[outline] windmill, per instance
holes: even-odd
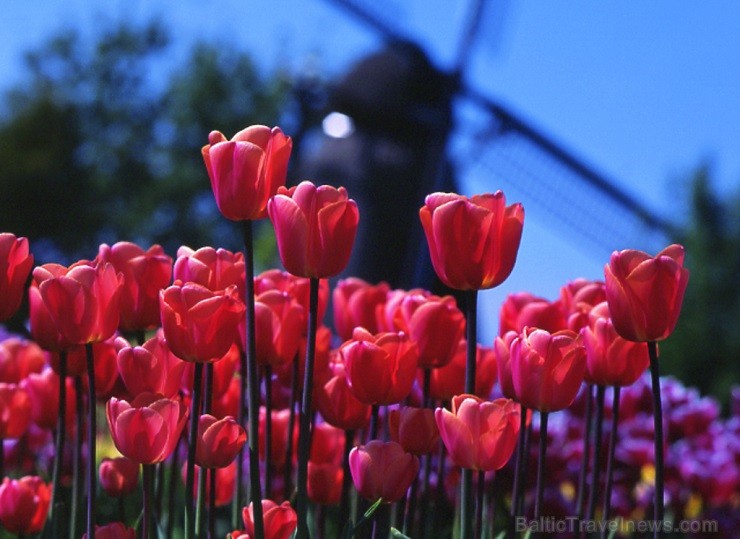
[[[382,127],[395,138],[401,127],[412,121],[414,134],[427,133],[426,151],[416,167],[422,194],[438,190],[449,190],[454,178],[466,175],[485,176],[487,184],[504,189],[509,200],[521,201],[574,238],[574,243],[603,260],[614,249],[628,246],[655,251],[677,232],[676,228],[614,182],[598,173],[501,103],[469,84],[466,79],[468,63],[480,34],[485,7],[491,4],[483,0],[471,0],[466,24],[460,36],[453,67],[431,75],[422,61],[413,63],[420,49],[400,29],[368,4],[357,0],[326,0],[379,34],[390,52],[391,61],[381,53],[358,63],[329,93],[335,97],[328,102],[344,114],[332,116],[325,107],[312,109],[324,120],[324,149],[332,165],[353,151],[364,165],[373,153],[351,144],[352,134],[352,119],[371,133],[370,144],[377,145]],[[395,265],[403,276],[395,284],[401,286],[423,282],[424,264],[414,263],[425,254],[413,248],[421,241],[418,230],[410,230],[407,243],[394,243],[410,224],[395,221],[387,235],[394,247],[384,254],[365,248],[351,271],[358,274],[382,256],[381,270]],[[407,86],[395,86],[396,78],[382,78],[384,86],[373,89],[369,82],[390,65],[401,64],[407,60],[421,72],[416,76],[439,90],[439,95],[423,96],[424,107],[417,106],[419,101],[395,107],[390,102],[408,87],[418,94],[418,81],[408,82]],[[377,203],[376,222],[386,222],[393,199]],[[352,167],[340,167],[333,171],[339,178],[352,176]],[[307,170],[331,177],[331,168],[314,167]],[[380,272],[365,275],[372,281],[389,278]],[[375,102],[387,101],[383,107],[374,107]],[[420,193],[416,192],[415,204],[417,209]],[[347,98],[346,86],[354,92]],[[393,256],[404,251],[405,257]]]

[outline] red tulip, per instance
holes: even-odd
[[[54,264],[48,264],[34,268],[33,275],[41,298],[58,332],[67,344],[83,344],[103,341],[111,337],[118,327],[120,298],[123,278],[110,263],[99,262],[94,264],[82,260],[68,268]]]
[[[559,303],[567,319],[567,329],[577,332],[589,324],[589,313],[593,307],[606,300],[605,284],[601,281],[591,281],[580,278],[566,284],[565,286],[561,287]]]
[[[390,411],[388,418],[391,439],[401,444],[405,451],[419,456],[431,453],[436,449],[439,438],[439,430],[435,421],[434,411],[427,408],[418,408],[408,406]]]
[[[98,260],[112,264],[115,270],[123,275],[123,284],[120,301],[120,314],[119,327],[125,331],[147,330],[158,326],[160,322],[158,292],[170,284],[172,276],[172,258],[166,254],[161,246],[153,245],[146,251],[134,243],[126,242],[118,242],[111,247],[104,243],[99,247]]]
[[[340,353],[345,365],[345,370],[350,389],[360,401],[373,405],[384,405],[398,403],[410,393],[415,377],[418,360],[418,350],[405,333],[381,333],[374,336],[362,328],[357,328],[353,334],[353,339],[341,346]]]
[[[345,431],[326,422],[319,422],[314,425],[311,432],[310,453],[309,459],[316,463],[328,463],[341,464],[344,452],[345,440]]]
[[[130,346],[124,342],[117,354],[117,367],[126,389],[134,396],[143,393],[158,393],[169,398],[174,397],[179,391],[184,370],[188,364],[173,354],[168,347],[161,330],[141,346]]]
[[[215,292],[226,288],[234,284],[240,292],[240,297],[244,297],[246,271],[245,267],[244,254],[240,252],[232,252],[221,248],[203,247],[194,252],[190,247],[182,246],[177,250],[177,259],[174,265],[173,278],[184,283],[190,282],[199,284]]]
[[[125,457],[118,457],[114,458],[104,458],[99,467],[99,478],[101,486],[108,496],[115,497],[120,497],[129,494],[135,490],[138,485],[139,469],[139,464]]]
[[[215,473],[216,489],[214,502],[216,507],[222,507],[230,504],[233,498],[236,478],[237,463],[235,459],[232,463],[225,467],[212,469],[196,466],[194,470],[194,484],[193,497],[197,496],[197,488],[201,469],[206,471],[206,485],[210,484],[211,473]],[[182,481],[186,483],[187,463],[183,463],[182,472]],[[210,490],[208,487],[205,492],[205,505],[210,504]]]
[[[535,327],[553,333],[567,328],[567,320],[559,301],[553,302],[526,292],[522,292],[508,295],[501,307],[499,317],[499,335],[503,335],[508,331],[520,332],[526,327]]]
[[[342,466],[334,463],[316,462],[309,460],[307,478],[308,478],[307,489],[308,497],[312,502],[323,505],[334,505],[339,503],[341,499],[343,478],[344,474]]]
[[[349,464],[353,482],[360,496],[371,501],[375,501],[380,498],[386,503],[394,503],[403,497],[419,470],[419,457],[406,452],[401,445],[395,442],[384,442],[377,440],[371,440],[368,444],[359,446],[352,449],[349,456]]]
[[[26,535],[37,533],[43,529],[51,499],[51,488],[37,476],[26,476],[16,480],[5,477],[0,487],[0,523],[8,532]]]
[[[333,302],[333,314],[335,330],[342,340],[350,339],[353,331],[356,327],[363,327],[372,333],[380,332],[377,321],[378,317],[377,310],[382,308],[390,289],[388,283],[382,282],[376,285],[372,285],[359,278],[351,277],[339,281],[334,289],[332,294]]]
[[[0,342],[0,382],[13,383],[18,383],[32,373],[40,373],[44,368],[46,361],[44,353],[40,346],[33,341],[12,337]]]
[[[513,384],[518,400],[523,406],[543,412],[552,412],[566,408],[572,403],[584,378],[585,366],[585,350],[578,335],[568,330],[552,333],[540,329],[527,328],[512,342],[510,352]]]
[[[286,501],[279,505],[271,500],[263,499],[262,504],[264,528],[264,537],[267,539],[289,539],[297,527],[297,516],[290,503]],[[253,505],[250,503],[248,507],[244,507],[242,511],[242,517],[245,528],[243,532],[236,532],[233,534],[236,538],[240,534],[245,534],[250,538],[256,537],[254,530]]]
[[[218,208],[227,219],[238,221],[264,218],[268,199],[277,192],[278,187],[285,184],[289,159],[293,142],[277,127],[271,128],[255,124],[239,132],[229,141],[219,131],[212,131],[208,136],[209,144],[202,147],[202,153]]]
[[[255,299],[255,325],[256,357],[258,364],[274,366],[291,362],[295,357],[299,347],[301,337],[306,327],[303,308],[294,300],[290,294],[276,290],[271,290],[259,294]],[[240,331],[240,336],[245,335],[245,331]]]
[[[430,397],[434,399],[448,401],[454,396],[464,392],[466,361],[466,351],[467,341],[463,338],[459,343],[452,361],[443,367],[431,369],[430,390]],[[475,394],[483,398],[488,397],[497,379],[497,368],[496,359],[493,349],[476,344],[476,369]]]
[[[591,324],[581,330],[587,358],[586,381],[605,386],[628,386],[634,383],[649,366],[649,357],[647,344],[643,342],[628,341],[618,335],[609,316],[608,304],[604,301],[591,310]]]
[[[370,421],[371,413],[371,406],[359,400],[351,390],[344,373],[335,375],[317,391],[317,408],[326,422],[343,430],[354,430],[366,427]]]
[[[497,399],[490,402],[473,395],[462,394],[452,398],[452,412],[442,408],[435,409],[435,418],[442,439],[454,463],[464,468],[481,471],[489,471],[501,469],[509,460],[516,445],[519,428],[520,407],[510,399]]]
[[[101,526],[95,525],[95,539],[135,539],[136,535],[135,529],[128,527],[122,522],[114,522]],[[82,535],[82,539],[87,539],[87,533]]]
[[[426,368],[435,368],[444,366],[451,361],[464,334],[465,328],[465,317],[457,306],[455,299],[451,296],[440,297],[424,292],[416,292],[412,291],[407,294],[398,307],[395,317],[395,324],[398,330],[406,332],[412,341],[417,345],[419,352],[419,366]]]
[[[107,403],[106,412],[109,428],[115,445],[121,454],[140,464],[151,464],[163,461],[172,453],[179,439],[188,415],[187,409],[181,402],[169,399],[153,394],[140,394],[131,403],[113,398]]]
[[[74,344],[68,342],[60,332],[49,310],[42,299],[38,284],[35,279],[32,279],[28,292],[29,300],[29,322],[31,334],[35,342],[45,350],[55,352],[66,350]],[[62,275],[65,269],[63,266],[51,265],[46,267],[54,270],[58,275]]]
[[[289,433],[290,409],[284,409],[282,410],[271,410],[272,432],[272,439],[270,459],[273,468],[276,472],[280,472],[285,468],[286,462],[286,451]],[[260,407],[259,425],[258,448],[260,460],[267,461],[265,452],[266,448],[266,416],[265,407]],[[298,431],[298,425],[296,421],[294,425],[292,445],[293,448],[297,447]]]
[[[31,401],[27,391],[17,384],[0,383],[0,440],[18,438],[26,432],[31,421],[31,412],[32,410]]]
[[[255,294],[258,295],[266,291],[275,289],[289,293],[302,307],[304,311],[304,318],[307,319],[309,310],[309,278],[299,277],[278,269],[272,269],[263,272],[255,278]],[[321,279],[319,283],[319,294],[318,319],[323,320],[327,309],[329,297],[329,284],[327,279]]]
[[[281,187],[268,203],[268,213],[274,226],[280,258],[286,270],[297,276],[313,278],[327,278],[339,274],[346,266],[349,260],[359,221],[359,214],[356,203],[348,197],[346,190],[342,187],[336,188],[326,185],[317,187],[310,182],[305,181],[289,189]]]
[[[28,394],[31,404],[31,420],[41,428],[51,430],[56,428],[57,420],[59,413],[59,377],[50,367],[39,373],[32,373],[21,382],[21,386]],[[66,380],[66,419],[69,427],[73,424],[75,413],[75,392],[73,379],[69,376]]]
[[[499,384],[504,397],[511,399],[516,400],[516,393],[514,388],[511,368],[510,351],[512,342],[520,335],[514,331],[508,331],[502,336],[496,336],[493,347],[496,357],[496,361]]]
[[[199,419],[195,461],[197,465],[206,468],[223,468],[229,465],[235,459],[247,440],[247,434],[231,415],[220,420],[209,414],[202,414]]]
[[[14,314],[19,307],[23,298],[26,282],[32,267],[34,259],[29,250],[28,240],[23,237],[17,239],[15,235],[8,233],[0,233],[0,299],[0,322],[7,320]]]
[[[689,271],[683,267],[684,257],[684,248],[680,245],[674,244],[667,247],[653,258],[641,251],[627,250],[613,253],[609,263],[604,269],[606,280],[606,298],[613,323],[617,333],[625,339],[638,342],[659,341],[668,337],[672,332],[677,322],[689,276]]]
[[[452,193],[435,193],[428,195],[419,213],[435,271],[442,281],[451,288],[463,290],[475,290],[492,288],[502,283],[510,274],[514,266],[521,237],[524,217],[523,207],[518,203],[507,207],[504,194],[499,190],[493,194],[477,195],[469,198]]]
[[[163,332],[168,345],[174,354],[183,360],[197,362],[210,362],[225,355],[237,338],[238,325],[244,314],[246,308],[238,296],[237,288],[233,285],[221,291],[214,292],[200,285],[192,283],[183,285],[177,281],[174,285],[160,292],[160,306]]]

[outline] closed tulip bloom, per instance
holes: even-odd
[[[31,418],[34,423],[41,428],[51,430],[56,427],[59,411],[59,376],[50,368],[46,368],[42,373],[32,373],[21,382],[21,386],[28,394],[31,404]],[[73,379],[69,376],[66,380],[66,418],[69,426],[73,423],[75,414],[75,392]]]
[[[444,366],[451,361],[464,334],[465,328],[465,317],[457,306],[455,299],[451,296],[440,297],[427,293],[409,293],[402,301],[396,313],[395,322],[399,330],[407,333],[413,342],[417,345],[419,352],[419,366],[425,368],[435,368]]]
[[[341,464],[344,452],[345,440],[345,431],[326,422],[317,422],[312,429],[311,436],[309,460],[315,462]]]
[[[33,341],[12,337],[0,342],[0,382],[13,383],[18,383],[32,373],[40,373],[43,369],[46,363],[45,354],[39,345]]]
[[[260,219],[265,217],[265,211],[268,199],[277,192],[278,187],[285,184],[289,159],[292,147],[291,138],[283,134],[279,127],[270,128],[262,125],[255,125],[238,132],[230,141],[219,131],[212,131],[208,138],[209,143],[202,148],[202,153],[218,208],[226,218],[235,221]]]
[[[130,346],[125,340],[117,353],[117,365],[120,376],[124,384],[131,395],[135,396],[141,393],[158,393],[169,398],[174,397],[179,391],[183,373],[188,364],[173,354],[167,345],[162,332],[158,331],[156,335],[148,340],[141,346]]]
[[[317,391],[316,405],[321,415],[327,423],[344,430],[354,430],[366,427],[370,421],[371,413],[371,406],[359,400],[351,390],[344,373],[334,376]]]
[[[511,400],[502,398],[490,402],[473,395],[462,394],[452,398],[452,411],[441,408],[435,409],[435,418],[442,439],[454,463],[464,468],[481,471],[489,471],[501,469],[509,460],[516,445],[519,428],[520,407]]]
[[[591,324],[582,329],[581,333],[586,351],[587,365],[585,377],[588,382],[606,386],[630,386],[645,372],[649,365],[649,357],[647,344],[643,342],[628,341],[618,335],[609,316],[609,310],[606,302],[602,302],[591,310]]]
[[[318,187],[307,180],[289,189],[281,187],[268,203],[268,213],[275,229],[276,239],[281,260],[286,270],[297,276],[313,278],[327,278],[339,274],[346,266],[349,260],[356,234],[359,218],[358,208],[354,200],[348,198],[346,189],[323,185]]]
[[[430,390],[430,395],[433,399],[446,401],[459,394],[464,393],[466,362],[466,349],[467,343],[466,339],[461,339],[452,360],[446,365],[442,367],[431,369]],[[497,379],[497,365],[495,353],[492,348],[476,344],[476,367],[475,394],[483,398],[488,397]]]
[[[559,301],[551,302],[543,298],[535,296],[527,292],[523,292],[508,295],[501,307],[499,315],[499,336],[509,331],[521,332],[526,327],[536,327],[553,333],[567,328],[567,320]]]
[[[246,271],[245,267],[244,254],[240,252],[232,252],[221,248],[203,247],[195,251],[187,246],[183,246],[178,249],[173,271],[173,279],[186,283],[191,282],[199,284],[213,291],[222,290],[232,285],[236,286],[240,293],[240,297],[244,297]]]
[[[123,522],[114,522],[101,526],[95,526],[95,539],[135,539],[136,535],[134,528],[127,527]],[[82,535],[82,539],[87,539],[87,533]]]
[[[15,384],[0,383],[0,440],[18,438],[26,432],[31,421],[32,404],[28,392],[19,385]]]
[[[432,263],[436,273],[444,283],[452,288],[462,290],[476,290],[492,288],[502,283],[513,270],[521,238],[525,211],[520,203],[506,206],[505,196],[500,190],[493,194],[476,195],[470,198],[452,193],[434,193],[427,196],[419,214],[427,240]]]
[[[678,319],[690,272],[683,265],[685,253],[682,245],[674,244],[667,247],[654,257],[640,251],[628,250],[613,253],[609,262],[604,269],[606,281],[606,299],[614,326],[619,335],[628,340],[638,342],[659,341],[668,337],[674,329]]]
[[[120,497],[131,493],[137,488],[139,475],[139,464],[136,462],[126,457],[118,457],[114,458],[104,458],[99,467],[99,476],[100,484],[106,494],[112,497]]]
[[[34,258],[30,252],[27,238],[22,237],[18,238],[14,235],[9,233],[0,233],[0,299],[0,322],[7,320],[18,310],[24,294],[26,282],[33,265]]]
[[[585,350],[578,335],[568,330],[552,333],[537,328],[527,328],[512,342],[510,355],[513,384],[518,400],[523,406],[543,412],[554,412],[568,407],[573,401],[584,378],[586,363]]]
[[[46,521],[47,514],[51,499],[51,487],[36,476],[26,476],[19,479],[5,478],[0,486],[0,523],[8,531],[12,533],[27,535],[41,532]]]
[[[160,306],[162,325],[166,341],[173,353],[183,360],[197,362],[209,362],[224,356],[237,338],[238,325],[244,315],[246,308],[239,298],[236,287],[232,285],[224,290],[215,292],[197,284],[192,283],[183,285],[177,281],[174,285],[160,292]]]
[[[45,350],[55,352],[66,350],[74,344],[66,340],[59,330],[49,310],[41,296],[38,283],[34,278],[32,280],[28,290],[29,306],[29,319],[30,331],[34,341]],[[63,266],[53,265],[46,268],[58,268],[57,274],[61,275],[65,269]]]
[[[405,451],[419,456],[431,453],[436,449],[439,438],[439,431],[435,420],[434,411],[427,408],[417,408],[408,406],[390,411],[388,418],[391,439],[401,444]]]
[[[350,339],[355,327],[363,327],[372,333],[380,331],[377,321],[378,315],[377,309],[382,309],[390,288],[388,284],[384,282],[373,285],[353,276],[338,282],[332,293],[333,303],[333,314],[335,330],[342,340]]]
[[[123,275],[123,283],[120,300],[120,314],[119,327],[125,331],[147,330],[158,326],[160,322],[159,307],[159,291],[170,284],[172,276],[172,258],[166,254],[161,246],[155,244],[146,250],[131,242],[119,242],[111,246],[103,244],[99,247],[98,260],[112,264],[115,270]]]
[[[264,537],[271,539],[289,539],[297,527],[297,514],[288,501],[286,501],[279,505],[273,501],[268,499],[263,499],[262,504],[264,528]],[[246,535],[250,538],[256,537],[254,528],[253,506],[251,502],[248,507],[244,507],[242,511],[242,517],[245,529],[241,533]],[[234,536],[240,536],[238,531]]]
[[[123,277],[111,264],[102,262],[93,263],[82,261],[67,268],[54,264],[48,264],[34,268],[33,273],[41,298],[57,329],[66,342],[73,344],[83,344],[103,341],[111,337],[118,327],[120,298],[123,281]]]
[[[380,498],[386,503],[394,503],[403,497],[419,470],[419,457],[406,452],[401,445],[395,442],[383,442],[379,440],[371,440],[368,444],[359,446],[352,449],[349,455],[349,464],[353,482],[360,496],[368,500],[375,501]]]
[[[106,414],[109,427],[115,446],[121,454],[140,464],[151,464],[163,461],[172,453],[180,437],[188,416],[188,410],[181,402],[169,399],[153,394],[141,394],[130,402],[113,398],[108,401],[106,408]]]
[[[303,308],[288,293],[275,290],[271,290],[260,294],[255,298],[255,325],[256,359],[259,364],[273,366],[291,362],[297,353],[302,335],[305,328],[304,313]],[[240,331],[240,336],[247,333]]]
[[[197,465],[207,468],[223,468],[232,463],[247,440],[247,435],[244,429],[230,416],[220,419],[208,414],[202,414],[199,419],[195,461]]]
[[[605,282],[601,281],[593,281],[581,278],[572,281],[561,287],[559,301],[561,308],[567,319],[567,329],[578,332],[589,323],[589,313],[593,307],[606,300]]]
[[[381,333],[374,336],[362,328],[357,328],[353,334],[353,338],[342,346],[340,353],[345,365],[345,370],[350,389],[360,401],[373,405],[385,405],[398,403],[410,393],[415,377],[418,360],[418,350],[405,333]]]
[[[302,307],[304,311],[304,316],[307,320],[309,309],[309,294],[310,282],[308,278],[296,276],[286,271],[275,269],[271,269],[263,272],[255,278],[255,294],[257,295],[268,290],[275,289],[289,293]],[[318,319],[323,320],[328,306],[330,290],[328,280],[320,279],[319,286]]]

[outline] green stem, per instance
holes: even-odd
[[[204,533],[205,520],[204,516],[205,508],[205,503],[207,471],[205,468],[199,466],[198,485],[195,518],[195,529],[196,537],[202,537]],[[212,391],[213,383],[213,376],[214,366],[212,362],[205,365],[205,372],[204,387],[201,410],[203,414],[209,414],[211,410]]]
[[[262,496],[260,474],[258,441],[259,437],[259,418],[260,398],[256,356],[255,325],[255,303],[254,284],[253,233],[251,220],[244,220],[243,225],[243,231],[245,251],[245,293],[246,315],[246,351],[249,428],[248,442],[249,446],[250,486],[251,501],[253,505],[253,515],[255,535],[260,539],[264,536],[264,527],[262,505]]]
[[[527,408],[520,405],[520,429],[518,435],[518,440],[514,475],[514,479],[510,512],[512,525],[516,517],[519,513],[519,499],[523,492],[526,479],[523,475],[524,466],[523,461],[526,456],[524,452],[525,439],[527,426],[526,422],[527,412]]]
[[[84,420],[84,398],[82,376],[75,376],[76,414],[76,437],[73,455],[73,474],[72,497],[72,505],[70,521],[70,537],[73,538],[79,537],[78,529],[78,520],[83,500],[84,483],[82,465],[82,455]]]
[[[578,521],[582,520],[584,515],[584,507],[586,486],[591,448],[591,441],[593,426],[593,384],[588,384],[587,389],[585,417],[585,432],[583,446],[583,451],[579,476],[576,504],[577,515]]]
[[[292,495],[292,473],[293,451],[293,443],[294,439],[293,434],[295,426],[296,414],[296,409],[298,398],[298,383],[300,362],[298,357],[294,357],[291,379],[291,389],[290,408],[288,424],[288,434],[286,444],[286,458],[284,472],[284,495],[285,499],[290,499]]]
[[[460,509],[461,539],[471,539],[473,535],[474,503],[472,488],[472,482],[473,472],[471,469],[463,468],[461,482],[461,504]]]
[[[613,469],[615,450],[617,439],[619,410],[620,390],[620,386],[613,386],[613,393],[612,420],[611,426],[608,458],[607,465],[603,510],[603,515],[602,517],[605,522],[609,521],[611,502],[611,497],[613,481]],[[606,527],[605,525],[602,530],[601,537],[607,538]]]
[[[195,518],[194,514],[195,510],[193,497],[195,460],[195,452],[197,441],[197,432],[200,413],[200,406],[201,390],[203,371],[203,363],[196,362],[194,365],[193,388],[192,392],[191,413],[188,437],[188,443],[186,481],[185,504],[185,539],[192,539],[194,530]]]
[[[239,528],[241,521],[241,509],[244,505],[244,456],[249,446],[242,446],[237,458],[237,464],[234,495],[232,500],[231,523],[231,528],[235,529]],[[238,421],[240,425],[246,425],[248,414],[247,401],[247,368],[246,353],[243,352],[240,357],[240,399],[238,411]],[[251,437],[251,429],[249,429],[249,434]]]
[[[88,383],[88,455],[87,470],[88,492],[87,515],[87,537],[91,539],[95,537],[96,496],[97,488],[96,445],[96,436],[97,432],[96,423],[96,397],[95,388],[94,355],[92,342],[85,345],[86,352]]]
[[[58,516],[56,507],[60,493],[61,483],[61,471],[63,462],[64,448],[66,437],[66,402],[67,394],[66,387],[67,365],[67,351],[62,351],[59,355],[59,375],[58,398],[59,411],[57,421],[57,427],[55,435],[55,452],[53,461],[52,484],[52,491],[50,507],[51,511],[49,515],[48,520],[54,529],[62,529],[61,524],[54,519]],[[58,502],[63,506],[63,502]]]
[[[351,516],[350,511],[350,497],[352,485],[351,471],[349,465],[349,454],[354,446],[355,430],[345,430],[345,442],[343,458],[343,476],[342,491],[339,518],[340,526],[344,526],[349,520]]]
[[[307,344],[302,401],[299,419],[299,432],[298,455],[296,512],[298,520],[297,539],[309,539],[309,534],[307,518],[308,509],[307,486],[307,470],[310,453],[310,437],[312,410],[312,398],[313,376],[318,318],[318,304],[319,278],[310,278],[309,299],[309,310]]]
[[[544,484],[544,467],[547,445],[547,431],[548,413],[540,411],[540,431],[539,450],[537,466],[537,478],[536,489],[535,510],[534,515],[536,519],[542,516]]]
[[[597,496],[599,491],[600,475],[600,466],[602,442],[604,408],[605,386],[598,384],[596,398],[596,412],[593,445],[594,460],[592,468],[591,485],[586,516],[586,520],[593,520],[595,513],[595,508],[597,501]]]
[[[271,381],[272,377],[272,367],[268,365],[264,367],[265,397],[265,495],[270,499],[272,491],[272,440],[273,436],[272,431],[272,385]]]
[[[142,525],[143,539],[147,539],[150,537],[157,537],[153,530],[153,510],[154,480],[155,465],[151,464],[142,464],[142,470],[143,482],[142,486],[143,490],[143,521]]]
[[[466,358],[465,385],[465,393],[470,394],[475,394],[476,369],[477,351],[477,290],[469,290],[465,292],[466,308],[466,337],[467,341]]]
[[[653,401],[654,429],[655,465],[655,486],[654,519],[657,524],[662,524],[664,517],[664,471],[663,438],[662,403],[661,394],[657,344],[654,340],[648,343]],[[655,539],[660,536],[661,532],[656,525],[654,535]]]
[[[484,497],[485,471],[479,470],[477,476],[477,490],[476,503],[475,530],[475,537],[483,537],[483,523],[484,501]]]

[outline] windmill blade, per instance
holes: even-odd
[[[678,233],[676,226],[662,218],[632,195],[575,157],[538,130],[501,105],[469,88],[463,88],[463,95],[478,108],[482,108],[490,114],[486,132],[478,134],[465,152],[481,171],[498,184],[507,185],[507,193],[515,195],[517,200],[528,200],[567,228],[576,238],[585,240],[593,247],[610,251],[630,246],[653,250]]]

